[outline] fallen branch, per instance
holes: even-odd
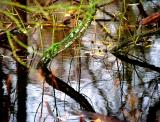
[[[95,110],[93,108],[84,96],[75,90],[70,86],[62,80],[57,77],[56,76],[52,74],[52,72],[48,70],[49,69],[45,67],[44,66],[42,70],[45,77],[47,83],[53,87],[53,88],[58,90],[61,91],[66,94],[72,98],[77,102],[79,103],[82,108],[86,111],[95,112]]]
[[[134,59],[129,58],[128,56],[122,55],[117,52],[112,52],[113,55],[122,61],[135,65],[142,67],[151,69],[152,70],[156,71],[160,73],[160,67],[156,67],[155,65],[150,64],[146,62],[139,61]]]

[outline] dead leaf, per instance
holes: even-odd
[[[160,19],[160,12],[155,12],[157,13],[154,13],[147,17],[142,19],[140,22],[141,25],[147,25],[158,22]]]

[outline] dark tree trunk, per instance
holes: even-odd
[[[26,90],[28,75],[28,68],[20,63],[21,62],[17,62],[17,78],[18,76],[17,83],[17,90],[18,98],[17,96],[18,100],[18,105],[17,118],[17,122],[25,122],[26,120],[26,99],[27,95]],[[17,52],[17,56],[20,57],[23,62],[26,62],[27,60],[27,50],[23,48],[20,46],[16,46],[18,50]],[[27,45],[27,36],[25,35],[21,35],[21,37],[19,37],[19,40],[23,42],[23,43]]]
[[[18,78],[17,80],[17,84],[18,104],[17,102],[18,106],[17,117],[17,122],[25,122],[26,120],[26,115],[27,117],[26,110],[26,99],[27,95],[26,90],[28,75],[28,68],[20,63],[21,62],[17,62],[17,74]],[[27,62],[27,50],[24,48],[18,45],[16,45],[16,47],[18,51],[16,53],[19,58],[24,62]],[[16,8],[17,12],[18,12],[19,16],[23,22],[24,23],[28,22],[27,21],[27,12],[26,14],[25,10],[21,10],[20,8]],[[27,45],[27,36],[25,35],[22,35],[18,36],[18,39],[23,43],[26,45]],[[25,0],[14,0],[17,2],[23,5],[27,5],[27,1]]]
[[[157,117],[159,116],[156,116],[156,111],[157,113],[160,109],[160,99],[153,107],[149,107],[149,109],[146,122],[156,122],[160,121],[156,119],[159,119]]]
[[[18,77],[17,82],[17,87],[18,101],[18,105],[17,118],[17,122],[25,122],[26,120],[26,102],[27,92],[26,94],[27,79],[28,70],[25,66],[21,65],[18,61],[17,64],[17,73]],[[23,56],[27,55],[25,53],[25,51],[17,53],[19,56]]]
[[[4,107],[3,109],[3,95],[4,93],[2,79],[3,81],[2,70],[2,56],[0,53],[0,120],[3,121],[4,121],[3,118],[4,117],[3,113],[4,115],[3,111]]]

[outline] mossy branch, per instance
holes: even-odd
[[[95,112],[95,111],[87,100],[87,99],[78,92],[71,87],[66,83],[61,80],[57,77],[55,76],[48,70],[47,65],[55,56],[67,48],[74,43],[74,41],[80,37],[81,37],[84,32],[88,27],[92,21],[94,16],[96,12],[96,0],[91,0],[89,6],[88,10],[83,21],[80,21],[76,27],[75,27],[71,33],[60,42],[52,44],[49,48],[47,48],[42,57],[40,61],[37,65],[37,68],[42,70],[45,75],[44,74],[47,83],[52,86],[52,87],[65,93],[71,97],[81,105],[84,109],[84,110],[88,111]]]
[[[37,66],[37,68],[38,68],[42,67],[47,66],[48,63],[58,54],[67,48],[72,45],[75,40],[82,36],[82,35],[88,27],[92,21],[94,16],[96,12],[96,7],[97,3],[96,0],[91,0],[89,6],[88,5],[88,10],[85,15],[83,20],[78,22],[78,25],[74,28],[72,32],[60,42],[52,44],[49,48],[47,48],[42,57],[40,61]]]

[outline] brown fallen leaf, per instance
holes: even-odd
[[[147,17],[142,19],[140,22],[141,25],[147,25],[155,23],[159,21],[160,19],[160,12],[155,12],[157,13],[154,13]]]
[[[121,120],[120,120],[111,116],[107,116],[102,114],[97,113],[87,112],[83,111],[85,112],[75,112],[77,113],[73,112],[71,113],[77,115],[82,116],[83,115],[85,117],[89,118],[94,122],[126,122]]]

